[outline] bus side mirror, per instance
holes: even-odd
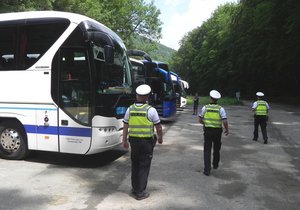
[[[152,62],[152,60],[150,56],[145,52],[141,50],[130,49],[128,50],[127,51],[128,56],[138,56],[145,57],[143,58],[150,62]]]
[[[85,35],[88,36],[85,38],[93,42],[98,46],[104,46],[104,59],[106,63],[108,63],[112,64],[114,61],[114,44],[112,38],[107,34],[103,32],[97,31],[96,32],[92,31],[94,32],[89,32]]]
[[[104,54],[105,62],[110,64],[114,63],[114,52],[113,47],[109,45],[105,45],[104,48]]]

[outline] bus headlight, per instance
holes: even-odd
[[[117,130],[117,128],[113,126],[108,126],[106,127],[100,127],[99,130],[101,132],[107,133],[116,132]]]

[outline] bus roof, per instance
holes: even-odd
[[[0,14],[0,21],[19,20],[25,19],[44,18],[51,18],[55,17],[62,18],[66,18],[75,23],[79,23],[85,20],[92,20],[92,19],[86,16],[78,14],[66,12],[56,11],[28,11],[26,12],[20,12],[4,13]]]
[[[141,64],[139,65],[144,65],[144,64],[141,60],[135,59],[130,57],[130,61],[136,63]]]
[[[171,80],[171,78],[169,72],[167,70],[157,67],[156,70],[157,70],[162,74],[163,74],[166,80],[166,81],[170,82]]]
[[[182,83],[184,88],[189,89],[189,83],[187,81],[181,80],[180,80]]]

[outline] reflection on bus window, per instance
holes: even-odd
[[[38,19],[33,19],[27,20],[26,24],[20,25],[17,22],[6,25],[4,24],[0,26],[0,70],[25,70],[31,67],[53,44],[63,32],[67,27],[69,25],[69,21],[58,19],[52,18],[54,19],[48,18],[50,19],[42,21]]]
[[[61,60],[61,99],[63,110],[70,115],[75,119],[81,122],[86,124],[89,122],[90,110],[90,80],[88,64],[85,51],[78,49],[63,49],[61,55],[62,55]]]
[[[129,70],[128,59],[124,51],[120,47],[116,47],[114,57],[114,63],[112,64],[102,62],[104,58],[103,54],[103,50],[98,46],[94,46],[93,48],[95,62],[97,82],[98,85],[97,90],[97,94],[103,94],[126,93],[130,93],[131,91],[130,86],[131,88],[131,78],[129,74],[128,75]]]

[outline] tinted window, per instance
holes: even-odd
[[[16,48],[17,38],[16,40],[17,34],[17,27],[15,26],[11,26],[1,27],[0,25],[0,70],[6,70],[15,69],[16,67],[16,52],[17,46]]]
[[[23,70],[27,69],[35,63],[54,43],[66,29],[70,23],[66,20],[58,19],[48,19],[44,20],[40,19],[33,20],[27,20],[26,23],[16,22],[4,22],[0,23],[0,70]]]
[[[91,104],[90,99],[90,83],[91,85],[90,77],[90,73],[88,63],[87,53],[84,49],[70,48],[61,49],[60,68],[60,79],[59,83],[60,91],[60,107],[70,116],[74,119],[81,123],[86,124],[90,123],[90,108]]]

